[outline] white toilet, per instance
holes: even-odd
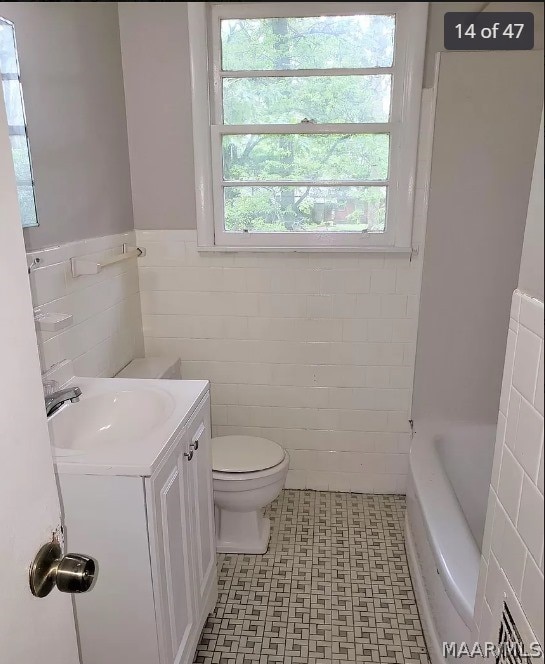
[[[270,520],[263,516],[263,508],[276,499],[284,487],[289,465],[289,457],[286,451],[277,443],[263,438],[233,435],[212,438],[213,482],[216,522],[217,551],[221,553],[237,553],[262,554],[267,551],[270,534]]]
[[[217,543],[217,551],[221,553],[237,553],[262,554],[267,551],[270,534],[270,520],[263,516],[263,508],[276,499],[284,487],[289,465],[289,455],[280,445],[267,439],[249,436],[224,436],[212,438],[213,478]],[[150,357],[135,359],[116,375],[121,378],[181,379],[180,359],[170,357]]]

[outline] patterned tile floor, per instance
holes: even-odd
[[[264,556],[242,554],[219,556],[219,602],[203,631],[195,660],[199,664],[410,664],[427,664],[428,658],[409,573],[404,544],[403,526],[405,499],[401,496],[373,495],[285,490],[267,511],[272,523],[272,535],[269,550]]]

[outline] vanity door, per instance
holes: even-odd
[[[192,516],[195,584],[196,588],[198,617],[202,623],[215,604],[217,597],[216,552],[212,473],[210,398],[208,395],[203,401],[187,427],[187,436],[191,458],[187,465],[190,469],[192,484],[192,495],[191,508],[193,512]]]
[[[198,616],[195,604],[191,523],[191,511],[190,504],[193,500],[190,475],[191,469],[187,461],[188,447],[187,432],[180,438],[163,464],[151,478],[146,478],[147,503],[154,590],[161,658],[161,664],[184,664],[192,662]]]

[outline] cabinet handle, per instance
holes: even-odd
[[[194,453],[192,449],[191,449],[189,453],[185,452],[183,454],[184,457],[187,457],[188,461],[191,461],[193,457]]]
[[[197,439],[190,445],[190,449],[192,449],[195,451],[197,451],[199,448],[199,440]]]

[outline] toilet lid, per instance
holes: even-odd
[[[271,440],[250,436],[234,435],[216,437],[212,439],[212,458],[213,470],[219,472],[254,472],[267,469],[280,464],[286,455],[281,446]]]

